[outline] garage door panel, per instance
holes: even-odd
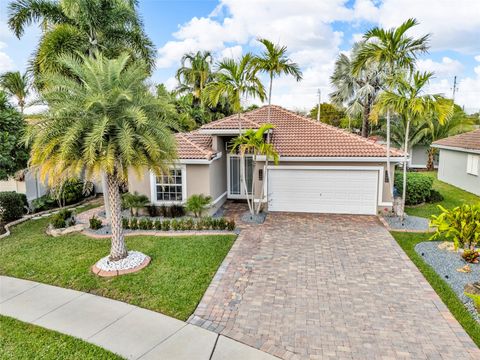
[[[316,212],[323,213],[362,214],[376,214],[378,170],[327,170],[311,169],[307,170],[299,169],[270,169],[268,179],[269,207],[270,211]]]

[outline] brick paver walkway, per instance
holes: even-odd
[[[270,215],[262,226],[245,226],[192,317],[190,322],[286,359],[395,359],[399,358],[420,359],[480,359],[480,352],[420,273],[376,217],[277,213]],[[238,212],[238,206],[233,206],[233,212]]]

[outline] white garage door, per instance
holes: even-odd
[[[307,212],[320,213],[355,214],[377,214],[378,170],[341,170],[307,169],[297,168],[293,169],[273,168],[269,170],[268,183],[268,206],[270,211]]]

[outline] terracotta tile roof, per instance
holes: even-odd
[[[285,109],[279,106],[271,105],[271,113],[270,122],[275,126],[272,137],[272,141],[280,156],[287,157],[385,157],[387,147],[346,131],[314,120]],[[259,128],[261,124],[267,122],[268,105],[241,115],[242,128]],[[238,115],[233,115],[202,126],[199,131],[206,130],[238,129]],[[403,156],[403,152],[391,148],[391,157],[398,157]]]
[[[205,159],[209,160],[215,155],[215,151],[212,148],[212,137],[208,135],[201,134],[197,131],[187,133],[179,133],[175,134],[177,142],[177,151],[179,159]]]
[[[453,136],[438,140],[432,143],[436,145],[468,149],[476,150],[480,150],[480,129],[472,131]]]

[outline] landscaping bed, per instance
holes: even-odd
[[[384,219],[393,231],[405,231],[403,230],[422,232],[429,231],[429,220],[425,218],[418,217],[414,216],[406,215],[403,220],[401,217],[395,216],[385,216]]]
[[[28,221],[12,228],[10,236],[0,241],[0,252],[3,257],[0,263],[0,274],[41,282],[57,286],[88,292],[122,301],[184,320],[193,312],[221,263],[235,240],[235,235],[215,235],[162,237],[146,236],[131,236],[126,239],[127,249],[139,251],[151,257],[151,262],[149,266],[137,273],[107,279],[96,276],[90,270],[91,266],[109,253],[110,239],[94,239],[78,233],[55,237],[48,236],[45,231],[50,218],[42,218],[35,221]]]
[[[458,252],[441,249],[438,247],[442,242],[435,241],[419,242],[415,247],[415,251],[421,256],[426,263],[432,267],[435,271],[452,289],[472,314],[475,319],[480,322],[480,317],[475,307],[472,299],[464,294],[464,288],[466,284],[471,283],[480,279],[480,264],[468,264],[470,268],[472,272],[468,273],[456,271],[467,264],[460,256]]]
[[[0,359],[13,359],[22,360],[40,359],[44,360],[65,359],[97,360],[122,359],[121,357],[99,347],[76,338],[37,326],[25,323],[21,321],[8,317],[0,316]]]

